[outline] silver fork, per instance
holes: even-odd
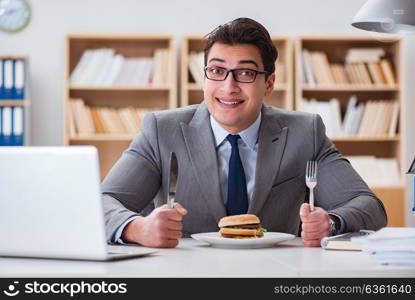
[[[310,189],[310,193],[309,200],[310,210],[313,211],[314,209],[314,189],[317,184],[317,162],[315,161],[307,161],[305,178],[307,187]]]

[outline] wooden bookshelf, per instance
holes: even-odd
[[[385,205],[389,218],[388,226],[403,226],[404,188],[404,175],[405,171],[404,158],[404,113],[405,108],[402,96],[403,87],[402,56],[402,41],[398,36],[392,41],[384,42],[377,40],[371,36],[300,36],[295,43],[295,107],[298,108],[301,99],[316,99],[320,101],[328,101],[333,98],[339,99],[341,114],[343,119],[350,96],[356,95],[359,103],[366,103],[371,100],[385,100],[389,101],[396,100],[399,104],[398,132],[393,136],[333,136],[332,140],[343,155],[348,156],[373,155],[377,158],[396,158],[399,164],[400,182],[398,186],[386,187],[380,187],[372,186],[374,191]],[[390,61],[394,69],[396,84],[332,84],[304,83],[306,69],[303,65],[303,49],[313,52],[324,52],[330,64],[340,64],[344,66],[346,53],[351,48],[380,48],[384,49],[386,59]]]
[[[169,91],[170,87],[171,86],[128,86],[130,85],[120,86],[107,87],[103,86],[102,87],[92,86],[80,86],[72,85],[69,87],[71,90],[86,91]]]
[[[405,189],[400,186],[395,187],[373,187],[372,189],[379,199],[381,199],[383,203],[388,214],[388,221],[387,226],[392,227],[405,227],[405,215],[404,217],[405,203],[404,201],[405,197]]]
[[[12,98],[16,96],[15,94],[7,100],[0,92],[0,121],[2,121],[3,113],[2,109],[9,107],[13,109],[18,108],[23,110],[22,120],[23,124],[23,140],[20,140],[19,143],[14,143],[13,146],[28,146],[30,143],[30,133],[29,129],[30,119],[30,111],[29,113],[30,105],[28,83],[29,57],[25,55],[17,55],[12,54],[8,55],[0,55],[0,72],[4,72],[2,75],[2,84],[0,81],[0,86],[5,83],[6,77],[6,71],[2,68],[4,67],[3,63],[7,60],[17,61],[18,60],[23,61],[24,65],[23,81],[24,79],[23,92],[24,94],[23,99]],[[11,76],[15,77],[15,65],[13,64],[12,72]],[[15,89],[16,77],[12,81],[13,90]],[[12,124],[9,125],[13,127],[16,123],[13,116]],[[0,123],[0,139],[2,135],[1,129],[4,125]],[[0,146],[4,146],[2,142],[0,142]],[[14,134],[12,129],[11,134],[12,136]],[[7,145],[11,146],[10,144]]]
[[[321,86],[323,85],[315,86],[311,86],[303,83],[300,87],[301,87],[302,91],[307,92],[323,92],[327,93],[336,92],[379,92],[386,91],[395,92],[399,91],[399,87],[396,85],[392,86],[382,85],[342,85],[338,85],[332,86],[334,85]]]
[[[358,136],[348,137],[333,137],[330,139],[334,142],[396,142],[400,140],[400,135],[396,135],[392,137],[384,136],[379,136],[371,137],[373,136],[362,137]]]
[[[137,133],[93,133],[87,134],[71,133],[68,115],[70,109],[68,109],[70,99],[82,99],[86,106],[96,108],[106,107],[119,109],[127,107],[141,108],[149,110],[177,108],[176,57],[173,42],[173,37],[169,35],[140,35],[114,34],[110,35],[104,34],[69,34],[66,38],[66,49],[65,112],[64,140],[66,145],[95,145],[99,152],[100,159],[101,177],[104,177],[130,143]],[[133,58],[152,57],[157,49],[167,49],[168,63],[163,64],[163,69],[166,73],[166,83],[130,84],[105,85],[71,84],[71,75],[81,58],[85,50],[90,49],[114,49],[115,53],[121,55],[125,58]]]
[[[78,135],[72,138],[71,139],[72,142],[81,142],[98,141],[102,142],[109,141],[122,141],[129,142],[136,136],[133,134],[96,134],[86,135],[78,134]]]
[[[267,104],[282,108],[293,109],[293,58],[292,43],[290,38],[285,36],[272,36],[272,39],[278,50],[279,54],[277,63],[282,65],[284,70],[283,78],[279,78],[279,71],[278,66],[276,72],[277,76],[276,83],[273,93],[264,99]],[[201,84],[196,83],[189,69],[189,58],[191,52],[199,52],[203,51],[203,35],[187,35],[182,38],[181,53],[181,106],[185,106],[200,103],[203,99],[203,92]]]
[[[0,100],[0,106],[29,106],[30,102],[28,99],[24,99],[26,100]]]

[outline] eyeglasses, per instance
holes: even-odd
[[[250,83],[254,82],[258,74],[267,74],[270,72],[264,71],[259,71],[251,69],[245,68],[229,69],[220,67],[210,66],[204,66],[204,72],[207,79],[215,81],[225,81],[228,76],[230,72],[231,72],[235,81],[242,83]]]

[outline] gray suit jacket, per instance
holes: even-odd
[[[206,105],[203,103],[183,108],[149,113],[142,122],[141,131],[111,170],[103,182],[102,187],[107,239],[112,240],[117,229],[131,216],[148,214],[153,208],[165,203],[169,170],[169,153],[174,150],[178,159],[179,169],[176,200],[190,212],[183,218],[183,236],[188,237],[191,233],[218,231],[218,220],[225,216],[226,212],[220,189],[218,165],[213,133],[210,126],[209,115]],[[376,230],[386,225],[386,214],[383,206],[361,178],[325,135],[325,128],[320,117],[316,115],[280,109],[263,105],[262,109],[254,192],[249,206],[248,213],[256,214],[265,228],[270,231],[298,234],[300,225],[299,208],[306,199],[305,168],[307,160],[317,160],[319,165],[318,172],[318,183],[315,189],[315,205],[343,217],[346,222],[348,231],[363,229],[371,229]],[[152,201],[160,190],[159,197]]]

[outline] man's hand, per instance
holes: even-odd
[[[319,207],[314,207],[314,211],[310,211],[310,205],[307,203],[303,203],[300,208],[300,216],[302,223],[302,230],[301,235],[304,246],[309,247],[319,247],[321,239],[329,235],[329,216],[327,212],[323,209]]]
[[[166,204],[152,211],[151,214],[146,217],[140,217],[129,223],[123,231],[122,238],[124,241],[136,243],[147,247],[168,248],[172,248],[177,246],[182,235],[182,217],[187,214],[187,210],[178,203],[176,202],[172,209],[167,208]]]

